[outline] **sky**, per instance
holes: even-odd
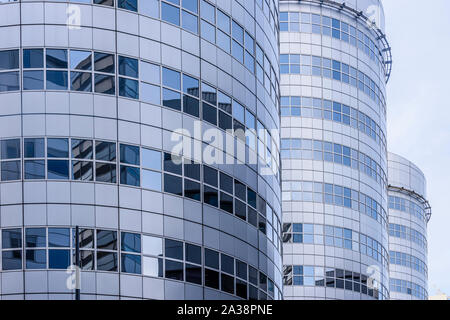
[[[392,48],[393,60],[392,76],[387,86],[388,131],[387,136],[389,151],[399,154],[416,164],[424,173],[427,179],[427,194],[432,207],[432,216],[428,226],[428,241],[429,295],[434,295],[439,291],[450,296],[450,133],[450,20],[448,16],[450,12],[450,0],[431,0],[427,1],[411,0],[383,0],[386,18],[386,30],[387,38]]]

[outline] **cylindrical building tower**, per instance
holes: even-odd
[[[390,49],[384,34],[384,15],[381,0],[328,1],[309,0],[305,1],[280,1],[280,63],[282,180],[284,292],[285,299],[389,299],[388,285],[387,172],[386,133],[386,98],[385,85],[390,75],[391,66]]]
[[[388,153],[388,170],[389,220],[389,246],[390,268],[390,287],[391,299],[406,300],[428,300],[428,278],[427,255],[427,224],[431,217],[431,208],[426,196],[426,179],[421,170],[415,165],[399,155]]]
[[[281,230],[281,199],[279,165],[279,72],[278,1],[272,0],[80,0],[28,1],[0,0],[0,138],[1,142],[0,225],[1,230],[0,295],[2,299],[74,299],[76,281],[67,268],[75,262],[76,236],[81,241],[81,299],[280,299],[282,295]],[[239,158],[233,150],[244,149],[244,159]],[[244,129],[245,137],[231,129]],[[79,235],[74,234],[76,225],[81,229]]]

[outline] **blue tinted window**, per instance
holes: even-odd
[[[136,186],[140,186],[140,169],[135,167],[121,166],[120,167],[120,183],[125,185]]]
[[[155,18],[159,18],[159,0],[140,0],[139,5],[139,12],[145,15]]]
[[[0,70],[17,69],[19,68],[19,51],[17,50],[9,50],[7,51],[0,51]]]
[[[26,247],[31,248],[42,247],[46,247],[47,242],[46,237],[46,229],[44,228],[27,228],[26,231],[26,235],[25,239]]]
[[[177,110],[181,111],[181,97],[180,93],[167,89],[163,88],[163,106],[164,106]]]
[[[92,68],[92,60],[91,56],[92,56],[91,52],[85,51],[70,50],[70,65],[71,69],[86,70],[91,70]]]
[[[23,67],[26,68],[43,68],[43,49],[24,49],[23,52]]]
[[[225,14],[222,11],[218,10],[217,13],[217,26],[223,31],[227,33],[230,33],[230,18]]]
[[[161,102],[161,98],[160,87],[158,86],[153,85],[144,83],[141,82],[140,91],[140,100],[141,100],[148,103],[159,105]]]
[[[121,8],[132,11],[137,12],[137,0],[118,0],[118,7]]]
[[[139,165],[140,163],[140,156],[139,147],[135,146],[121,144],[120,147],[120,162],[123,163],[135,165]]]
[[[46,252],[45,248],[40,250],[26,250],[26,268],[29,269],[45,269],[47,266]]]
[[[196,0],[182,0],[182,4],[183,8],[184,8],[196,13],[198,12],[198,1]]]
[[[47,156],[50,158],[68,158],[69,152],[69,148],[68,139],[49,138],[47,141]]]
[[[47,174],[48,179],[61,180],[68,180],[69,178],[69,161],[65,160],[48,160],[48,176]]]
[[[115,93],[115,77],[101,74],[95,74],[95,92],[98,93],[114,95]]]
[[[23,89],[26,90],[43,90],[44,88],[44,72],[42,71],[23,71]]]
[[[11,91],[16,91],[20,89],[20,81],[19,72],[17,71],[15,72],[6,72],[0,73],[0,92]]]
[[[141,252],[141,238],[140,234],[138,234],[122,232],[121,237],[121,250],[123,251],[139,253]]]
[[[24,171],[25,179],[30,179],[28,180],[37,179],[45,179],[45,161],[43,160],[26,160],[24,164]]]
[[[215,43],[215,31],[216,31],[215,27],[207,22],[202,20],[201,23],[201,37],[213,43]]]
[[[184,10],[182,12],[182,26],[183,28],[196,34],[198,33],[198,17]]]
[[[70,229],[66,228],[49,228],[48,231],[48,246],[51,247],[69,247],[70,245]]]
[[[68,67],[68,63],[67,50],[63,49],[47,49],[46,52],[46,64],[47,68],[63,68],[63,69]]]
[[[164,68],[163,69],[163,85],[174,89],[180,90],[181,84],[181,76],[179,72],[170,69]]]
[[[125,76],[136,78],[140,77],[139,76],[139,73],[138,60],[136,59],[120,56],[119,57],[119,74]]]
[[[206,20],[214,24],[215,24],[215,7],[209,4],[203,0],[201,0],[201,17]]]
[[[52,269],[67,269],[70,264],[70,251],[68,250],[57,250],[51,249],[53,250],[49,250],[49,268]]]
[[[119,96],[126,97],[134,99],[139,99],[139,84],[137,80],[134,80],[120,77],[119,80]]]
[[[141,274],[141,256],[139,255],[122,254],[121,257],[121,271],[126,273]]]
[[[115,73],[115,70],[114,55],[110,54],[95,52],[94,57],[94,67],[95,71],[103,72],[108,73]]]
[[[47,90],[67,90],[68,88],[68,72],[64,71],[47,71]]]
[[[166,21],[179,26],[180,24],[180,17],[179,8],[176,7],[163,2],[161,4],[161,16],[162,20]]]

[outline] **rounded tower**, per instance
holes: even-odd
[[[391,54],[384,32],[384,14],[381,1],[329,1],[310,0],[306,1],[280,1],[280,84],[283,230],[284,298],[289,299],[389,299],[388,262],[386,111],[386,83],[391,73]]]
[[[393,153],[388,153],[388,172],[389,218],[389,246],[390,268],[390,287],[391,299],[406,300],[428,300],[428,278],[427,255],[427,225],[431,217],[431,207],[427,199],[425,176],[418,167],[406,159]]]
[[[160,0],[116,0],[26,1],[0,0],[0,138],[1,142],[0,225],[1,230],[0,295],[2,299],[71,299],[75,297],[74,275],[66,269],[75,263],[75,243],[80,242],[81,299],[280,299],[282,294],[281,231],[281,200],[279,165],[279,80],[278,1]],[[233,150],[244,149],[244,158],[239,158]]]

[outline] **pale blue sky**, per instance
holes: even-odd
[[[450,0],[431,0],[427,1],[411,0],[384,0],[386,19],[386,32],[393,51],[393,73],[387,87],[388,97],[388,147],[390,151],[401,155],[418,165],[427,177],[428,197],[432,205],[433,215],[428,226],[429,256],[429,294],[434,295],[438,289],[450,296],[450,293],[450,179],[450,20],[448,16],[450,12]]]

